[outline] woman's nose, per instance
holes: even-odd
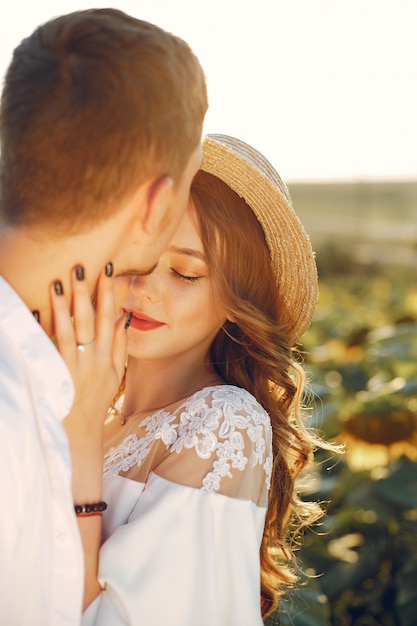
[[[130,285],[130,289],[132,293],[135,297],[144,297],[151,301],[156,300],[158,292],[157,285],[157,281],[152,273],[151,274],[141,275],[137,275],[133,276]]]

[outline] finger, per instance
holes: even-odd
[[[72,280],[73,302],[73,320],[76,340],[78,344],[90,344],[95,338],[95,316],[93,306],[91,302],[90,294],[88,284],[85,279],[84,268],[78,264],[73,270],[71,280]]]
[[[65,360],[74,359],[76,348],[74,330],[70,312],[64,295],[61,281],[57,280],[50,286],[50,293],[52,313],[55,336],[58,349]]]
[[[132,313],[127,314],[123,313],[118,319],[115,325],[113,348],[112,357],[114,366],[120,383],[125,372],[127,356],[127,329],[130,323]]]
[[[96,341],[100,350],[111,356],[115,330],[116,314],[116,310],[114,286],[114,280],[105,269],[100,276],[97,285],[96,310]]]

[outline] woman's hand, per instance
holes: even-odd
[[[125,369],[126,347],[126,314],[116,319],[113,282],[111,275],[112,265],[108,264],[100,276],[97,285],[97,304],[95,312],[83,270],[80,266],[74,268],[72,275],[72,317],[67,305],[64,294],[60,293],[60,283],[52,285],[51,296],[57,346],[71,373],[75,388],[75,401],[71,412],[64,422],[70,438],[95,436],[101,432],[108,408],[118,390]]]
[[[108,408],[117,392],[125,369],[126,347],[126,329],[130,321],[124,315],[117,319],[113,288],[112,267],[109,263],[99,278],[97,289],[97,306],[95,312],[91,301],[88,286],[84,278],[83,268],[75,267],[72,276],[72,317],[59,280],[50,288],[57,346],[71,373],[75,388],[75,401],[71,411],[64,421],[70,445],[72,465],[72,487],[74,504],[92,504],[102,501],[103,439],[103,430]],[[88,606],[101,590],[98,580],[98,557],[101,540],[101,516],[86,516],[77,518],[84,550],[85,575],[84,608]]]
[[[73,486],[76,503],[82,504],[83,492],[97,491],[101,494],[101,476],[103,452],[102,447],[103,430],[108,408],[117,392],[125,369],[126,347],[126,315],[116,319],[116,312],[112,271],[112,265],[108,264],[100,276],[97,285],[96,311],[92,305],[88,284],[84,277],[84,269],[79,266],[75,267],[71,275],[72,298],[71,306],[72,316],[60,282],[55,282],[51,289],[51,296],[57,346],[71,373],[75,389],[75,400],[71,411],[64,421],[70,444],[73,467]],[[94,488],[92,482],[100,484],[100,489]]]

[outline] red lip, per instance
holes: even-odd
[[[124,309],[124,312],[128,313],[132,313],[132,317],[130,325],[130,328],[132,328],[143,331],[153,330],[160,327],[164,325],[164,323],[150,317],[143,313],[139,311],[134,311],[130,309]]]

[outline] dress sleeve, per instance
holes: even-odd
[[[234,498],[250,500],[256,504],[266,507],[272,466],[271,427],[269,416],[252,395],[242,389],[232,386],[218,386],[201,392],[185,405],[176,422],[170,424],[172,441],[158,466],[154,468],[155,473],[174,482],[201,489],[209,493],[218,493]]]
[[[160,626],[166,624],[177,626],[240,626],[246,624],[261,626],[259,549],[265,517],[265,509],[248,500],[237,499],[201,489],[197,489],[172,482],[152,473],[126,523],[118,527],[101,547],[99,577],[104,590],[84,613],[82,626]]]

